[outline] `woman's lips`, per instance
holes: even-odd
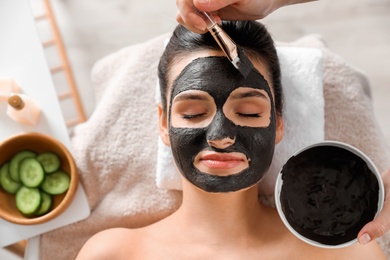
[[[219,155],[213,154],[215,155],[211,155],[205,156],[200,159],[202,163],[203,163],[210,168],[217,169],[224,169],[224,168],[228,169],[236,167],[236,166],[244,161],[240,158],[234,157],[235,156],[223,155]]]
[[[238,166],[245,166],[244,168],[248,167],[245,164],[246,160],[247,161],[244,155],[237,153],[213,153],[209,154],[205,154],[200,156],[199,159],[200,164],[204,164],[207,168],[217,170],[222,170],[226,169],[227,170],[232,169]]]

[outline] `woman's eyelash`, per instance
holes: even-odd
[[[182,114],[182,116],[181,117],[188,120],[198,118],[203,116],[207,114],[205,113],[201,113],[199,114]],[[260,118],[261,116],[261,114],[257,113],[250,114],[240,113],[236,113],[239,117],[252,118]]]
[[[206,113],[202,113],[200,114],[183,114],[182,117],[184,119],[193,119],[198,118],[202,116],[206,115]]]
[[[238,113],[236,114],[240,117],[247,117],[260,118],[261,116],[262,115],[257,113],[251,114]]]

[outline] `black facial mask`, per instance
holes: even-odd
[[[260,181],[270,166],[274,152],[276,129],[276,119],[272,95],[266,80],[254,67],[246,79],[231,64],[225,57],[212,56],[196,59],[187,65],[173,83],[169,111],[169,130],[171,147],[176,164],[183,176],[196,186],[207,192],[231,192],[250,187]],[[271,102],[270,124],[265,127],[253,127],[237,125],[227,118],[223,112],[223,106],[232,91],[240,87],[246,87],[264,90],[268,95]],[[208,126],[201,128],[175,127],[171,126],[171,108],[174,97],[185,90],[197,90],[206,91],[214,100],[217,111],[212,121]],[[197,154],[205,150],[223,153],[236,152],[243,153],[249,160],[249,167],[236,174],[225,176],[213,175],[199,171],[194,165],[194,160]],[[207,140],[219,140],[227,137],[235,140],[234,144],[225,149],[218,149],[209,145]]]

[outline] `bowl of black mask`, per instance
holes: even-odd
[[[380,174],[372,161],[362,152],[353,146],[338,141],[326,141],[305,147],[297,152],[284,164],[277,178],[275,189],[275,199],[278,212],[283,222],[290,231],[300,239],[312,245],[325,248],[338,248],[347,246],[357,242],[357,234],[365,224],[373,220],[382,209],[384,201],[384,187]]]

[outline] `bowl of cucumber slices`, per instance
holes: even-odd
[[[31,132],[15,135],[7,139],[0,144],[0,217],[12,223],[23,225],[29,225],[40,224],[51,220],[62,213],[69,205],[73,199],[77,189],[78,181],[78,175],[76,165],[72,156],[68,149],[59,141],[51,136],[39,133]]]

